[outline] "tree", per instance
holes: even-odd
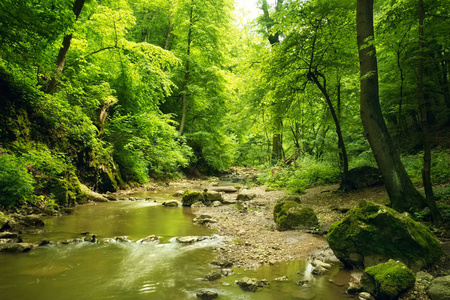
[[[423,184],[425,189],[426,200],[434,221],[437,225],[442,222],[442,218],[438,209],[437,209],[434,197],[431,176],[431,148],[430,131],[429,129],[427,107],[425,101],[423,87],[424,89],[424,14],[424,9],[423,0],[418,0],[418,10],[419,32],[419,38],[418,47],[419,51],[417,77],[418,80],[417,85],[417,96],[420,115],[424,152],[424,158],[423,156],[424,163],[422,171]]]
[[[357,0],[356,20],[357,30],[357,41],[359,50],[360,74],[360,114],[366,137],[368,140],[383,178],[393,208],[399,211],[413,211],[425,207],[425,200],[421,194],[416,190],[406,172],[393,143],[384,120],[379,100],[378,71],[374,40],[373,13],[373,0]]]

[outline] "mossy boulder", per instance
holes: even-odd
[[[186,206],[188,207],[192,206],[193,203],[199,202],[203,203],[205,200],[204,195],[202,192],[192,191],[187,190],[183,193],[182,200],[182,206]]]
[[[207,204],[207,203],[210,204],[216,201],[218,201],[222,203],[224,199],[222,193],[214,191],[208,191],[204,192],[204,203]]]
[[[282,201],[275,205],[274,210],[274,219],[278,230],[285,230],[303,228],[309,228],[318,226],[318,220],[316,215],[313,209],[308,207],[302,207],[299,203],[292,201]]]
[[[427,227],[413,220],[406,214],[401,214],[396,211],[385,206],[366,201],[361,201],[358,206],[348,212],[342,220],[331,225],[327,238],[329,244],[334,253],[347,267],[366,268],[393,259],[401,261],[414,270],[418,270],[435,262],[442,256],[443,251],[437,239]]]
[[[346,186],[347,190],[360,190],[374,186],[378,186],[383,184],[381,173],[378,169],[370,166],[363,166],[352,169],[348,172]]]
[[[0,213],[0,229],[7,224],[10,220],[10,218],[5,215],[1,212]]]
[[[400,261],[390,260],[388,262],[367,268],[363,274],[361,280],[361,288],[365,291],[370,293],[377,299],[395,299],[403,292],[413,287],[416,279],[413,271]]]

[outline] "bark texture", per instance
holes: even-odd
[[[396,150],[384,120],[379,100],[378,71],[374,40],[373,15],[373,0],[357,0],[357,39],[359,51],[360,69],[360,112],[365,134],[368,140],[380,171],[382,175],[391,203],[392,207],[398,211],[414,211],[418,209],[423,208],[426,204],[424,197],[415,189],[404,167]]]

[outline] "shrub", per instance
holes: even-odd
[[[18,203],[19,201],[28,199],[32,194],[34,190],[34,182],[32,175],[27,170],[22,160],[11,154],[5,153],[0,150],[0,205],[7,207],[11,207]]]

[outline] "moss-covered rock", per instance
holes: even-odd
[[[193,204],[197,202],[199,202],[204,203],[205,199],[204,197],[204,193],[195,191],[191,191],[187,190],[183,193],[182,202],[182,206],[186,206],[189,207]]]
[[[439,277],[437,278],[432,281],[428,291],[428,294],[432,300],[449,300],[450,298],[450,276],[447,276],[443,277]]]
[[[100,202],[109,202],[109,200],[105,197],[104,196],[89,189],[86,185],[80,184],[81,192],[81,199],[86,199],[86,197],[89,201]]]
[[[1,212],[0,213],[0,229],[6,224],[10,221],[10,218],[5,215]]]
[[[377,299],[396,299],[398,295],[414,286],[415,282],[415,276],[412,270],[409,269],[406,265],[401,262],[393,260],[389,260],[388,262],[367,268],[363,274],[361,281],[361,286],[363,290],[368,292],[373,295]]]
[[[308,207],[302,207],[299,203],[292,201],[282,201],[275,205],[274,210],[274,219],[278,230],[284,230],[302,228],[309,228],[318,226],[318,220],[316,215],[313,209]]]
[[[218,201],[222,203],[224,199],[222,194],[220,192],[212,191],[206,191],[208,192],[204,192],[204,201],[210,204],[216,201]]]
[[[401,214],[385,206],[366,201],[362,201],[357,207],[349,211],[343,219],[331,225],[327,238],[330,246],[336,256],[348,267],[366,268],[391,259],[400,260],[413,270],[418,270],[437,261],[442,256],[443,251],[438,241],[430,230],[424,225],[414,221],[406,214]]]

